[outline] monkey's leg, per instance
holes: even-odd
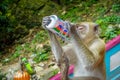
[[[63,51],[62,46],[61,48],[60,44],[57,39],[55,35],[55,34],[50,31],[48,31],[49,37],[50,35],[50,40],[53,54],[55,55],[56,60],[58,63],[59,69],[60,67],[60,71],[62,75],[62,77],[61,75],[62,80],[69,80],[68,77],[68,75],[69,63],[68,59]]]

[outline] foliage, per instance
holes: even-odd
[[[119,24],[120,22],[120,16],[114,15],[110,15],[112,16],[108,16],[104,18],[105,23],[114,24]]]
[[[78,10],[79,12],[79,9],[75,7],[70,8],[66,13],[63,14],[65,15],[61,15],[60,18],[64,19],[62,20],[66,20],[66,19],[70,21],[71,22],[75,22],[79,19],[80,19],[82,18],[78,17],[79,15]]]
[[[5,74],[2,73],[0,69],[0,80],[1,80],[5,79],[6,80],[5,75]]]
[[[41,30],[41,31],[36,34],[34,40],[33,38],[32,43],[37,43],[35,42],[41,43],[48,39],[48,35],[46,31]]]
[[[48,57],[49,55],[50,50],[51,52],[50,47],[51,46],[45,45],[44,44],[43,49],[42,47],[37,49],[36,46],[37,46],[42,43],[46,41],[47,39],[48,41],[48,36],[45,31],[42,30],[40,31],[35,34],[33,39],[29,42],[25,42],[25,43],[21,45],[22,44],[17,44],[13,52],[14,53],[10,53],[12,54],[7,58],[6,58],[1,61],[5,64],[9,62],[11,62],[15,59],[19,57],[20,55],[24,55],[24,56],[28,54],[32,54],[37,56],[34,58],[35,63],[36,62],[38,62],[46,60],[50,57]]]
[[[115,12],[120,12],[120,4],[113,4],[112,6],[112,10]]]
[[[105,39],[106,42],[111,39],[115,37],[120,34],[119,28],[120,29],[119,27],[118,27],[120,23],[119,8],[120,8],[119,6],[119,2],[115,2],[113,3],[111,2],[108,4],[109,1],[104,1],[104,4],[100,4],[103,2],[102,1],[94,0],[91,0],[87,1],[81,1],[81,5],[79,1],[77,4],[77,5],[72,6],[68,6],[68,8],[64,11],[63,11],[61,16],[60,14],[60,18],[62,18],[64,20],[68,20],[74,23],[80,22],[83,21],[94,21],[98,24],[100,25],[101,30],[100,37],[104,39]],[[111,29],[107,28],[111,25],[114,27]],[[116,26],[117,23],[117,28]]]
[[[120,27],[119,29],[118,25],[116,26],[118,27],[115,26],[111,28],[109,28],[110,24],[111,24],[111,25],[119,24],[120,22],[120,16],[115,15],[112,15],[108,16],[101,18],[97,20],[96,19],[96,24],[97,22],[100,26],[102,30],[101,35],[100,35],[103,39],[104,37],[106,42],[107,41],[115,37],[120,34]]]
[[[31,29],[31,28],[41,26],[41,21],[42,17],[47,15],[49,14],[50,16],[49,11],[52,15],[52,13],[56,12],[56,10],[60,8],[59,7],[57,4],[53,3],[49,0],[48,1],[42,0],[33,0],[35,1],[31,0],[3,0],[1,1],[0,2],[0,32],[1,30],[0,35],[0,50],[2,53],[6,53],[7,51],[8,50],[4,48],[6,48],[13,43],[14,43],[14,41],[18,40],[28,34],[29,29]],[[38,27],[40,28],[42,27]]]
[[[105,37],[106,41],[110,40],[115,37],[117,36],[117,32],[119,32],[116,30],[119,30],[120,33],[120,30],[119,29],[115,28],[108,28],[105,33]]]
[[[36,56],[34,57],[34,61],[38,63],[38,62],[42,61],[47,60],[49,59],[49,55],[51,54],[47,54],[52,50],[50,50],[50,46],[44,45],[44,46],[40,51],[36,51]]]

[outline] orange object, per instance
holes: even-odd
[[[26,72],[24,64],[21,62],[21,56],[19,59],[20,66],[20,70],[17,71],[14,75],[13,80],[30,80],[30,76],[28,72]]]
[[[30,80],[30,74],[29,76],[28,72],[24,71],[17,71],[14,76],[14,80]]]

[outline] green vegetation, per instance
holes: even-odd
[[[33,39],[32,37],[32,40],[28,42],[24,42],[26,43],[16,45],[14,51],[13,49],[13,54],[12,52],[10,56],[9,54],[9,57],[2,60],[3,63],[5,64],[9,62],[11,62],[15,59],[19,57],[21,55],[29,57],[31,56],[28,56],[29,54],[34,55],[34,59],[33,60],[38,63],[38,62],[46,60],[50,59],[49,58],[50,53],[49,55],[51,48],[50,50],[50,45],[46,44],[40,44],[42,43],[46,43],[44,42],[48,40],[48,36],[45,31],[41,30],[42,31],[38,31],[36,34],[36,36],[35,34]]]
[[[98,24],[99,24],[101,29],[100,32],[100,37],[104,39],[106,42],[120,34],[120,9],[119,11],[120,7],[120,2],[118,1],[115,2],[103,1],[103,4],[102,1],[96,0],[88,0],[90,1],[85,2],[87,1],[81,1],[81,4],[78,3],[77,5],[71,7],[70,8],[68,4],[68,6],[69,8],[62,12],[60,12],[64,14],[60,15],[60,16],[63,20],[67,20],[66,19],[74,23],[77,23],[83,21],[93,21]]]
[[[0,80],[3,80],[1,79],[5,78],[5,74],[1,73],[1,69],[0,71]]]
[[[51,15],[47,13],[51,13],[51,14],[55,12],[59,9],[59,6],[56,4],[48,0],[33,0],[35,1],[31,0],[3,0],[1,1],[0,2],[0,45],[1,43],[0,48],[0,52],[5,53],[7,52],[7,49],[5,48],[11,47],[12,43],[14,46],[14,42],[18,40],[23,38],[24,36],[28,35],[30,29],[32,28],[36,28],[36,27],[40,29],[41,29],[41,21],[43,16],[49,15]]]
[[[0,2],[0,31],[1,29],[0,36],[0,57],[1,59],[4,54],[10,54],[1,60],[0,61],[4,63],[12,62],[21,55],[27,56],[29,59],[32,54],[34,56],[33,60],[37,63],[39,63],[41,61],[48,60],[51,52],[50,51],[49,39],[47,33],[41,26],[41,21],[44,16],[48,16],[49,15],[54,14],[58,15],[61,19],[66,20],[68,20],[74,23],[78,23],[84,21],[91,21],[95,22],[100,25],[101,30],[100,33],[100,37],[104,39],[106,42],[120,34],[120,1],[116,0],[109,1],[109,0],[104,1],[100,0],[88,0],[84,1],[80,0],[34,0],[3,0],[1,1]],[[28,55],[29,53],[29,57]]]
[[[120,4],[116,3],[118,4],[113,4],[112,7],[112,11],[117,12],[119,12],[120,8]]]
[[[38,62],[42,61],[50,59],[49,58],[50,53],[49,55],[49,53],[51,50],[50,46],[46,45],[44,45],[42,49],[40,51],[36,51],[36,55],[33,60],[38,63]]]
[[[97,23],[101,26],[101,30],[104,30],[102,31],[100,36],[103,38],[105,38],[106,42],[107,41],[115,37],[120,34],[120,29],[119,25],[116,25],[120,23],[120,16],[112,15],[102,18],[101,18],[97,20],[96,19],[96,23]]]

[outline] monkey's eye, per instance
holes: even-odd
[[[78,27],[78,30],[83,30],[85,28],[81,27]]]
[[[76,28],[80,31],[81,31],[85,30],[85,26],[83,25],[81,25]]]

